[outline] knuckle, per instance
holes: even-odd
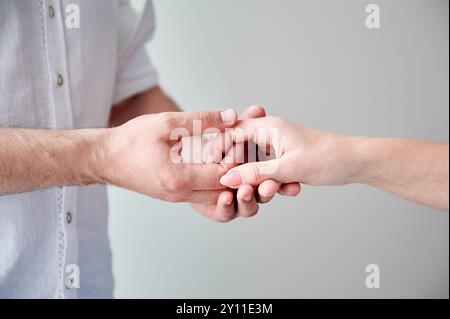
[[[216,213],[213,218],[216,222],[223,223],[227,223],[235,219],[236,215],[236,211],[229,212],[221,211],[216,211]]]
[[[263,204],[266,203],[270,202],[274,196],[261,196],[260,194],[258,202]]]
[[[183,197],[178,194],[172,194],[169,201],[173,203],[180,203],[185,201]]]
[[[214,118],[213,113],[205,111],[201,111],[199,114],[199,117],[202,127],[211,127],[214,123]]]
[[[255,205],[255,207],[253,207],[253,208],[246,211],[240,214],[241,217],[246,218],[250,218],[254,216],[258,213],[259,207],[259,205]]]
[[[170,190],[177,193],[182,191],[187,187],[186,182],[177,179],[173,179],[173,180],[169,182]]]
[[[168,193],[172,196],[173,194],[174,198],[176,195],[178,198],[178,193],[182,192],[183,191],[187,188],[187,183],[183,180],[176,178],[171,177],[173,178],[163,178],[161,182],[162,188]]]
[[[274,116],[267,116],[266,118],[268,123],[269,123],[274,126],[281,126],[283,122],[283,121],[280,117]]]
[[[156,115],[158,120],[158,125],[161,129],[163,131],[167,131],[171,128],[172,128],[174,120],[173,121],[173,117],[170,113],[166,112],[165,113],[161,113]]]
[[[254,181],[255,184],[259,184],[262,178],[262,176],[259,167],[255,165],[256,166],[252,166],[251,169],[249,169],[247,173],[248,175],[248,180],[253,181]]]
[[[169,193],[165,192],[161,197],[162,200],[169,202],[176,203],[180,202],[181,199],[180,198],[177,194]]]

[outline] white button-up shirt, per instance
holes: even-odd
[[[145,51],[145,43],[151,38],[154,28],[152,3],[147,3],[142,14],[136,14],[127,1],[111,0],[2,0],[0,4],[0,127],[15,127],[65,129],[107,127],[111,106],[125,98],[156,85],[157,76]],[[0,298],[112,297],[113,285],[111,266],[111,255],[107,233],[107,197],[105,185],[95,185],[84,187],[56,187],[23,193],[0,196]]]

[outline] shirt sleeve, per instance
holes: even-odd
[[[156,86],[158,82],[158,74],[147,53],[145,46],[152,37],[154,32],[155,26],[153,3],[149,0],[147,1],[141,14],[138,14],[131,6],[128,0],[121,0],[119,5],[118,36],[118,58],[116,76],[115,88],[113,100],[113,105],[140,92]]]

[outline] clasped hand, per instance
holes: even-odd
[[[139,192],[155,198],[173,202],[189,202],[198,211],[210,219],[223,222],[231,220],[238,216],[245,217],[254,216],[258,210],[258,203],[268,202],[277,192],[284,195],[295,196],[300,192],[299,183],[295,181],[284,183],[267,178],[252,180],[248,183],[242,180],[237,184],[227,185],[228,177],[227,172],[238,165],[235,158],[244,154],[236,154],[239,148],[233,143],[227,147],[226,143],[213,143],[207,154],[221,150],[219,159],[213,162],[191,163],[177,162],[173,160],[173,152],[181,149],[182,144],[180,139],[173,139],[170,133],[181,128],[193,135],[195,121],[200,122],[202,129],[213,128],[223,131],[256,118],[265,118],[265,112],[262,107],[254,106],[247,109],[242,116],[243,121],[239,120],[236,113],[230,109],[221,111],[201,112],[171,112],[140,116],[118,127],[111,129],[107,136],[103,152],[105,160],[104,178],[106,182]],[[224,133],[215,138],[226,138],[228,134]]]

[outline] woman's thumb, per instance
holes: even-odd
[[[270,179],[277,180],[278,169],[278,162],[277,158],[272,160],[258,162],[246,163],[236,167],[230,170],[226,174],[221,177],[220,182],[223,185],[232,188],[237,188],[241,185],[247,184],[256,186],[265,180]]]

